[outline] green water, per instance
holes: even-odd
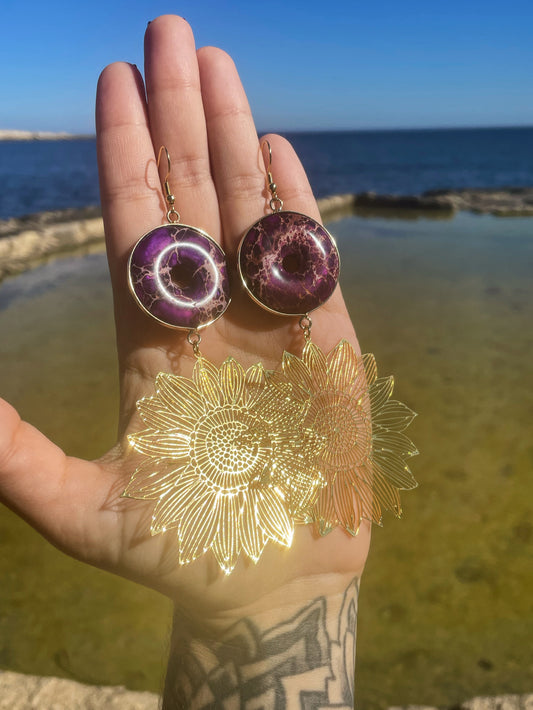
[[[532,691],[533,657],[531,638],[533,629],[531,549],[533,541],[531,474],[533,467],[533,369],[530,362],[533,340],[533,221],[461,214],[449,221],[349,217],[331,225],[342,252],[342,284],[364,350],[375,352],[382,374],[395,373],[397,396],[420,413],[410,432],[422,453],[412,464],[421,487],[404,495],[404,520],[386,519],[384,529],[375,529],[370,559],[362,585],[358,631],[357,706],[373,710],[393,704],[451,704],[477,694]],[[157,594],[64,557],[6,509],[0,509],[0,668],[32,673],[61,675],[92,683],[121,683],[133,688],[160,689],[170,624],[170,604]],[[0,392],[28,419],[72,454],[93,457],[113,443],[117,401],[117,390],[110,289],[102,253],[73,259],[63,258],[0,285]]]

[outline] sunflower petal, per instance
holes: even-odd
[[[266,544],[266,539],[264,534],[258,524],[256,515],[257,495],[256,491],[252,489],[249,494],[247,503],[239,519],[239,528],[242,545],[245,552],[254,562],[258,561]]]
[[[303,351],[302,360],[310,374],[311,378],[317,389],[324,389],[328,386],[327,365],[326,358],[322,350],[311,341],[310,341],[305,344]]]
[[[347,389],[352,389],[358,375],[359,369],[359,360],[353,347],[347,340],[342,339],[332,351],[327,356],[329,378],[333,383],[338,391],[344,391]]]
[[[282,365],[283,372],[286,378],[290,380],[295,385],[303,389],[305,393],[310,395],[313,392],[314,388],[311,376],[305,364],[296,356],[285,351],[283,354]]]
[[[377,466],[381,472],[392,485],[398,489],[409,490],[417,487],[418,485],[405,461],[399,457],[392,455],[387,452],[383,453],[378,451],[374,451],[372,457],[374,464],[374,470]]]
[[[184,474],[187,464],[176,467],[176,462],[171,459],[159,459],[149,458],[138,467],[131,478],[125,490],[123,495],[134,498],[143,499],[157,499],[169,489],[176,485],[177,480],[182,485],[186,485],[193,482],[184,478]]]
[[[258,523],[266,536],[283,545],[290,546],[293,535],[294,527],[281,498],[274,490],[266,488],[258,492],[257,505],[257,517]]]
[[[252,407],[255,402],[261,395],[266,385],[266,371],[261,363],[257,363],[249,368],[245,373],[245,390],[244,388],[245,402]]]
[[[358,532],[362,515],[362,506],[361,501],[353,487],[345,480],[343,476],[337,476],[332,491],[333,502],[337,519],[344,529],[355,537]]]
[[[362,354],[362,359],[365,375],[367,387],[369,387],[373,384],[377,377],[377,366],[374,355],[370,353]]]
[[[407,428],[417,415],[408,406],[397,400],[389,400],[375,413],[374,422],[386,428],[397,431],[402,431]]]
[[[193,421],[200,417],[204,412],[204,405],[201,397],[191,381],[184,377],[179,376],[166,373],[159,373],[156,379],[156,386],[157,396],[165,406],[179,415]]]
[[[320,491],[319,496],[312,511],[313,518],[319,533],[322,537],[330,533],[338,523],[333,499],[332,486],[328,485]]]
[[[206,552],[211,546],[219,524],[219,517],[220,513],[216,494],[211,490],[206,488],[190,505],[180,521],[178,536],[179,544],[180,564],[187,564]]]
[[[373,430],[372,444],[373,452],[378,451],[382,453],[389,452],[401,457],[409,457],[417,455],[419,453],[414,444],[407,436],[400,432],[385,429],[375,424]]]
[[[378,502],[380,507],[394,512],[397,517],[401,517],[401,503],[398,488],[394,487],[385,477],[378,466],[373,465],[373,483],[372,483],[374,498],[373,504],[375,507]]]
[[[154,511],[152,519],[151,532],[154,535],[179,525],[180,520],[194,501],[202,495],[205,489],[204,485],[196,479],[192,485],[184,486],[179,486],[172,489],[158,501]]]
[[[353,484],[356,493],[360,499],[362,507],[361,512],[361,517],[374,522],[379,525],[381,525],[382,519],[382,512],[378,497],[374,493],[372,488],[365,478],[355,477]]]
[[[227,404],[232,404],[239,403],[242,397],[245,380],[245,375],[243,367],[233,358],[227,358],[220,368],[219,379],[221,389]]]
[[[373,418],[377,416],[379,411],[387,402],[392,394],[394,383],[394,378],[390,376],[388,377],[378,378],[372,385],[369,390],[371,408],[372,416]]]
[[[137,401],[137,409],[142,419],[146,426],[154,430],[179,429],[182,425],[182,421],[179,415],[175,412],[169,409],[156,397],[147,397]]]
[[[310,462],[306,451],[285,447],[281,447],[276,453],[276,466],[272,475],[273,483],[283,491],[285,503],[291,515],[295,515],[312,507],[319,491],[324,486],[324,480],[319,470]]]
[[[188,457],[190,439],[188,435],[177,431],[159,432],[155,432],[151,429],[128,435],[128,440],[135,450],[141,453],[153,456],[177,459],[182,459]]]
[[[218,370],[214,365],[204,358],[198,358],[193,369],[193,379],[199,392],[208,402],[211,406],[220,406],[223,402],[222,393],[219,385]]]
[[[239,525],[238,520],[240,512],[241,495],[234,496],[221,496],[219,504],[221,508],[217,535],[215,537],[211,548],[221,568],[226,574],[230,574],[236,564],[241,547],[241,543],[239,535]]]

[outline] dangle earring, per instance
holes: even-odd
[[[324,480],[307,455],[310,439],[302,441],[298,424],[302,407],[299,401],[291,400],[286,386],[269,387],[267,374],[260,362],[246,370],[230,356],[219,368],[201,355],[199,330],[218,319],[230,303],[226,262],[221,248],[202,230],[182,224],[169,186],[170,158],[164,145],[168,170],[164,181],[168,223],[145,234],[134,247],[127,267],[131,293],[142,310],[165,326],[188,330],[187,337],[196,359],[191,378],[160,372],[155,381],[155,395],[141,399],[136,406],[147,429],[127,436],[131,446],[145,458],[135,471],[123,496],[156,501],[150,530],[153,535],[171,530],[177,537],[180,564],[188,564],[211,549],[223,572],[230,574],[241,552],[256,563],[268,541],[291,546],[295,519],[311,507]]]
[[[165,326],[194,332],[212,323],[224,313],[230,302],[228,273],[224,253],[218,244],[204,231],[181,223],[179,214],[175,208],[175,198],[170,189],[168,180],[171,169],[169,153],[164,145],[159,150],[157,165],[159,169],[162,152],[166,153],[167,171],[164,181],[165,195],[168,209],[166,215],[168,223],[151,230],[138,240],[131,253],[128,265],[128,281],[132,295],[143,310]]]
[[[382,509],[390,509],[399,517],[401,513],[399,490],[414,488],[417,484],[407,464],[407,458],[418,454],[415,445],[402,433],[416,415],[407,406],[391,398],[393,377],[378,378],[375,360],[371,354],[359,356],[347,340],[342,339],[328,355],[311,341],[311,312],[323,305],[332,294],[338,282],[339,256],[333,237],[313,218],[297,212],[285,211],[271,173],[272,153],[270,144],[265,140],[268,151],[267,179],[272,213],[258,220],[242,238],[238,252],[238,267],[244,287],[254,301],[267,310],[280,315],[297,317],[304,336],[302,357],[284,352],[281,371],[267,373],[268,383],[288,393],[287,399],[299,404],[300,441],[305,442],[307,462],[322,476],[322,484],[316,498],[308,507],[294,512],[295,521],[303,523],[314,523],[319,533],[325,535],[338,525],[353,535],[357,534],[362,518],[381,523]]]

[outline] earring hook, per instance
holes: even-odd
[[[268,165],[267,170],[270,171],[272,164],[272,151],[270,142],[266,139],[264,139],[261,144],[261,150],[263,153],[263,157],[264,155],[264,150],[263,150],[266,144],[268,151]]]
[[[265,155],[264,152],[264,146],[266,145],[268,149],[268,162],[267,171],[268,189],[271,195],[270,206],[273,212],[280,212],[283,208],[283,202],[277,194],[277,186],[274,182],[271,170],[272,164],[272,151],[270,143],[267,139],[264,139],[260,145],[264,160]]]
[[[171,162],[169,152],[166,146],[162,145],[159,150],[157,161],[157,168],[159,169],[161,159],[161,155],[164,149],[167,160],[167,172],[164,179],[164,188],[165,196],[168,208],[166,216],[169,223],[180,223],[180,216],[174,206],[175,198],[170,189],[168,180],[171,170]]]
[[[157,161],[157,167],[159,171],[162,151],[165,151],[167,160],[167,172],[164,181],[167,182],[170,175],[171,169],[171,165],[170,156],[168,150],[166,146],[162,145],[159,150]]]

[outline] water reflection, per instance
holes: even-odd
[[[451,704],[478,693],[529,692],[528,658],[531,632],[529,559],[533,535],[531,501],[533,374],[531,366],[533,297],[531,221],[462,214],[449,221],[349,217],[330,225],[342,253],[342,285],[364,350],[375,352],[381,373],[396,375],[396,396],[420,413],[411,433],[422,454],[412,463],[420,488],[403,496],[404,521],[386,518],[384,529],[375,530],[372,553],[361,593],[357,682],[359,706],[366,710],[401,703]],[[0,591],[0,666],[25,672],[66,675],[88,681],[158,689],[170,609],[150,592],[64,558],[4,508],[0,512],[0,573],[4,582]],[[96,456],[114,441],[117,389],[110,288],[103,254],[61,259],[0,285],[0,391],[21,413],[74,455]]]

